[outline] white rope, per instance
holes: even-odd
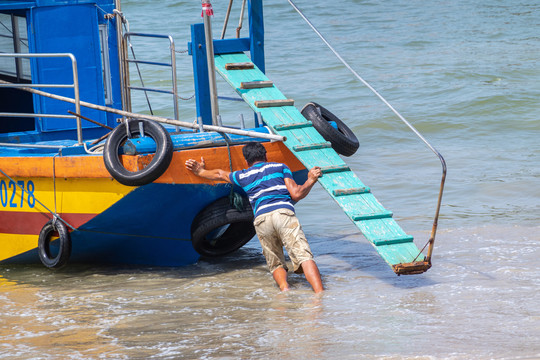
[[[385,104],[417,135],[440,160],[442,168],[442,174],[440,187],[431,236],[426,245],[429,243],[428,254],[425,260],[431,264],[431,256],[438,223],[439,214],[441,206],[442,198],[446,176],[447,168],[445,160],[441,154],[420,134],[418,130],[403,117],[389,102],[355,71],[330,44],[309,20],[291,0],[287,0],[291,5],[323,41],[335,55],[355,76],[359,80],[367,87]],[[422,254],[423,248],[415,259],[415,261]]]
[[[291,0],[287,0],[291,5],[321,39],[341,62],[346,66],[353,75],[367,87],[385,104],[417,135],[435,154],[439,157],[444,165],[444,160],[439,152],[419,133],[417,129],[404,118],[385,98],[366,81],[352,68],[332,46],[311,22]]]

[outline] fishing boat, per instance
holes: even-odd
[[[245,165],[241,150],[243,143],[261,141],[267,150],[269,160],[288,164],[297,183],[304,183],[309,167],[320,166],[324,174],[319,182],[397,274],[422,273],[431,267],[431,252],[435,236],[437,211],[427,256],[415,245],[412,236],[406,234],[369,190],[349,168],[340,155],[352,156],[358,148],[358,140],[344,122],[318,103],[309,103],[299,110],[293,100],[286,97],[265,74],[263,0],[249,0],[241,6],[249,22],[249,36],[213,39],[211,26],[213,8],[207,0],[202,1],[202,22],[191,25],[191,38],[186,49],[192,58],[197,119],[179,119],[176,79],[175,41],[170,35],[144,34],[125,31],[125,19],[118,0],[18,0],[0,2],[0,264],[39,263],[53,269],[76,263],[97,263],[178,266],[194,263],[201,257],[218,257],[234,252],[254,237],[253,213],[242,189],[196,177],[185,168],[185,160],[204,158],[209,168],[243,169]],[[242,121],[236,126],[224,126],[220,118],[215,76],[218,72],[254,111],[249,121]],[[174,118],[132,112],[132,93],[138,91],[167,93],[173,100]],[[134,36],[169,41],[170,57],[169,62],[143,61],[129,56],[128,45]],[[168,67],[171,72],[171,90],[165,90],[133,85],[130,79],[133,67],[140,64]]]

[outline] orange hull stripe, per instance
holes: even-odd
[[[56,157],[53,164],[53,157],[0,157],[0,168],[11,177],[26,178],[52,178],[54,169],[54,175],[58,178],[112,178],[105,167],[102,156],[68,156],[64,157]],[[213,182],[195,176],[185,168],[185,161],[191,158],[198,160],[204,156],[207,168],[211,169],[218,168],[229,170],[228,152],[226,147],[209,148],[174,151],[173,159],[169,168],[156,182],[163,183],[187,184],[192,183],[211,183]],[[301,163],[281,141],[271,143],[263,143],[267,150],[268,160],[287,164],[293,172],[305,169]],[[231,146],[231,153],[233,170],[245,169],[246,165],[242,152],[242,146]],[[124,156],[124,163],[130,171],[135,171],[138,165],[148,161],[149,156],[137,155],[133,156]]]
[[[11,177],[38,178],[38,177],[47,178],[52,178],[54,168],[54,175],[58,178],[109,178],[111,177],[104,165],[102,156],[68,156],[66,157],[55,157],[53,166],[53,157],[4,157],[0,158],[0,168]]]
[[[166,172],[154,182],[161,183],[195,183],[193,184],[205,183],[209,184],[217,182],[200,178],[185,168],[185,161],[189,159],[194,159],[198,161],[203,157],[206,164],[206,168],[211,169],[219,168],[229,171],[230,169],[227,147],[215,147],[216,148],[186,150],[175,152],[171,164]],[[293,172],[305,169],[301,162],[297,159],[284,144],[278,141],[273,143],[263,143],[267,151],[267,155],[268,161],[286,163]],[[245,169],[247,166],[242,153],[243,146],[234,146],[230,147],[231,153],[233,171]]]

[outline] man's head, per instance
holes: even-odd
[[[262,144],[258,142],[250,142],[243,147],[243,154],[246,161],[249,166],[257,162],[266,161],[266,150]]]

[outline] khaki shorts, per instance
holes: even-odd
[[[269,270],[273,273],[277,268],[282,267],[287,270],[283,249],[284,246],[292,262],[295,273],[303,273],[301,265],[304,261],[312,260],[313,256],[303,231],[298,220],[293,211],[286,209],[279,209],[271,212],[260,215],[254,220],[254,225],[266,259]]]

